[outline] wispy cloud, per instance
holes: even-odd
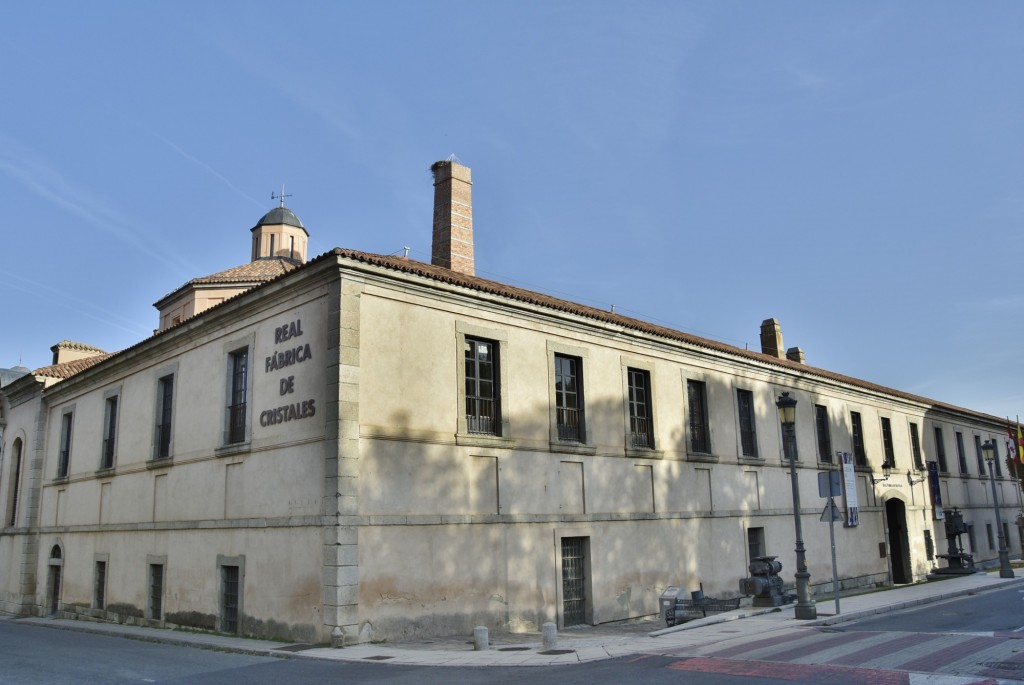
[[[147,337],[153,332],[133,319],[123,316],[116,312],[96,305],[94,300],[77,297],[73,293],[57,289],[46,283],[8,272],[3,272],[0,277],[5,289],[22,292],[105,325],[128,333],[135,339]]]
[[[147,131],[148,133],[159,140],[172,149],[185,159],[197,165],[222,182],[233,191],[242,197],[248,200],[258,207],[264,208],[267,202],[262,202],[248,194],[234,184],[231,180],[208,164],[194,156],[172,141],[167,139],[152,131]]]
[[[154,245],[153,235],[138,230],[138,223],[129,219],[112,207],[100,196],[61,174],[39,155],[6,136],[0,135],[0,173],[9,177],[42,199],[143,254],[176,269],[186,267],[168,258],[167,252]]]

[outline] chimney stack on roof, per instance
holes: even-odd
[[[791,361],[803,364],[805,361],[805,356],[803,350],[799,347],[792,347],[786,350],[786,358]]]
[[[434,206],[432,252],[431,264],[469,275],[475,275],[474,260],[471,190],[472,185],[470,168],[451,160],[435,162],[431,167],[434,179]]]
[[[783,338],[779,322],[774,318],[764,319],[761,325],[761,329],[760,333],[762,353],[771,356],[781,359],[784,358],[784,349]]]

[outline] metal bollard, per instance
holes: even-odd
[[[557,645],[557,627],[555,623],[551,622],[547,622],[542,625],[543,645],[543,649],[555,649]]]
[[[474,651],[481,651],[488,650],[489,648],[488,628],[485,626],[478,626],[473,629],[474,645]]]

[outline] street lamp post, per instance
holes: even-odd
[[[1010,566],[1008,552],[1002,524],[994,475],[994,462],[997,457],[997,448],[994,440],[987,440],[981,447],[988,466],[998,538],[998,552],[1000,567],[1000,578],[1012,578],[1016,576]]]
[[[796,540],[796,567],[795,577],[797,596],[797,602],[794,616],[799,619],[817,619],[816,606],[809,595],[809,583],[810,575],[807,569],[801,523],[799,486],[796,470],[795,410],[797,401],[784,391],[776,402],[782,429],[783,446],[784,453],[789,462],[793,503],[793,510]]]

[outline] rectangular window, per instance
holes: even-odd
[[[855,465],[860,466],[868,466],[864,444],[861,417],[860,412],[851,412],[851,420],[853,448],[855,459]]]
[[[983,454],[981,437],[978,435],[974,435],[974,441],[976,453],[976,458],[980,476],[986,476],[985,463]]]
[[[630,426],[630,448],[653,449],[654,445],[652,414],[652,403],[650,393],[650,372],[642,369],[628,368],[627,373]]]
[[[103,438],[103,449],[101,461],[101,469],[113,469],[116,443],[117,416],[118,410],[118,395],[106,398],[105,407],[104,429]]]
[[[914,422],[909,424],[913,460],[915,468],[920,471],[925,468],[923,463],[920,440],[918,429],[918,425]]]
[[[765,537],[763,527],[752,527],[747,529],[748,545],[748,551],[749,555],[748,562],[758,557],[766,556]]]
[[[240,600],[240,581],[239,566],[223,565],[221,569],[221,632],[234,634],[238,634],[238,624]]]
[[[758,454],[756,439],[755,414],[753,396],[750,390],[737,389],[737,404],[739,416],[740,439],[743,456],[756,458]]]
[[[827,463],[832,463],[832,451],[828,413],[827,407],[820,405],[815,405],[815,422],[819,461]]]
[[[500,428],[498,400],[499,396],[499,382],[497,352],[498,344],[494,342],[466,337],[464,350],[465,362],[465,387],[467,432],[491,435],[500,435]]]
[[[944,473],[949,471],[947,463],[942,430],[939,426],[934,426],[934,432],[936,447],[936,453],[939,470]]]
[[[955,439],[957,452],[959,472],[963,475],[968,475],[968,470],[963,435],[961,431],[955,431]]]
[[[106,583],[107,561],[95,561],[94,608],[102,610],[105,606],[105,593]]]
[[[248,382],[248,346],[233,352],[229,355],[230,373],[230,391],[228,409],[228,437],[227,442],[231,444],[244,442],[246,438],[246,429]]]
[[[164,583],[164,566],[161,564],[149,564],[149,618],[157,620],[162,619],[162,602]]]
[[[890,420],[885,417],[881,417],[881,424],[882,436],[885,459],[883,463],[883,467],[895,468],[895,460],[891,424]]]
[[[59,478],[63,478],[68,477],[72,439],[73,412],[66,412],[62,417],[57,476]]]
[[[972,554],[977,554],[979,550],[976,539],[974,524],[967,524],[968,539],[970,546],[970,550]]]
[[[988,546],[990,550],[994,550],[996,548],[994,536],[993,527],[991,523],[986,523],[986,530]]]
[[[1000,457],[998,440],[993,439],[994,447],[995,447],[994,454],[993,465],[995,473],[995,478],[1002,478],[1002,474],[1001,461],[1002,457]]]
[[[174,386],[174,375],[169,375],[159,379],[158,384],[156,435],[156,444],[155,457],[164,458],[171,456],[172,417]]]
[[[689,411],[688,422],[690,442],[690,451],[694,453],[711,453],[708,419],[706,385],[701,381],[687,380],[688,407]]]
[[[582,360],[576,357],[554,354],[555,374],[556,420],[559,440],[580,443],[585,442],[583,401]]]
[[[1010,542],[1008,522],[1002,522],[1003,543],[1008,551],[1010,548]]]

